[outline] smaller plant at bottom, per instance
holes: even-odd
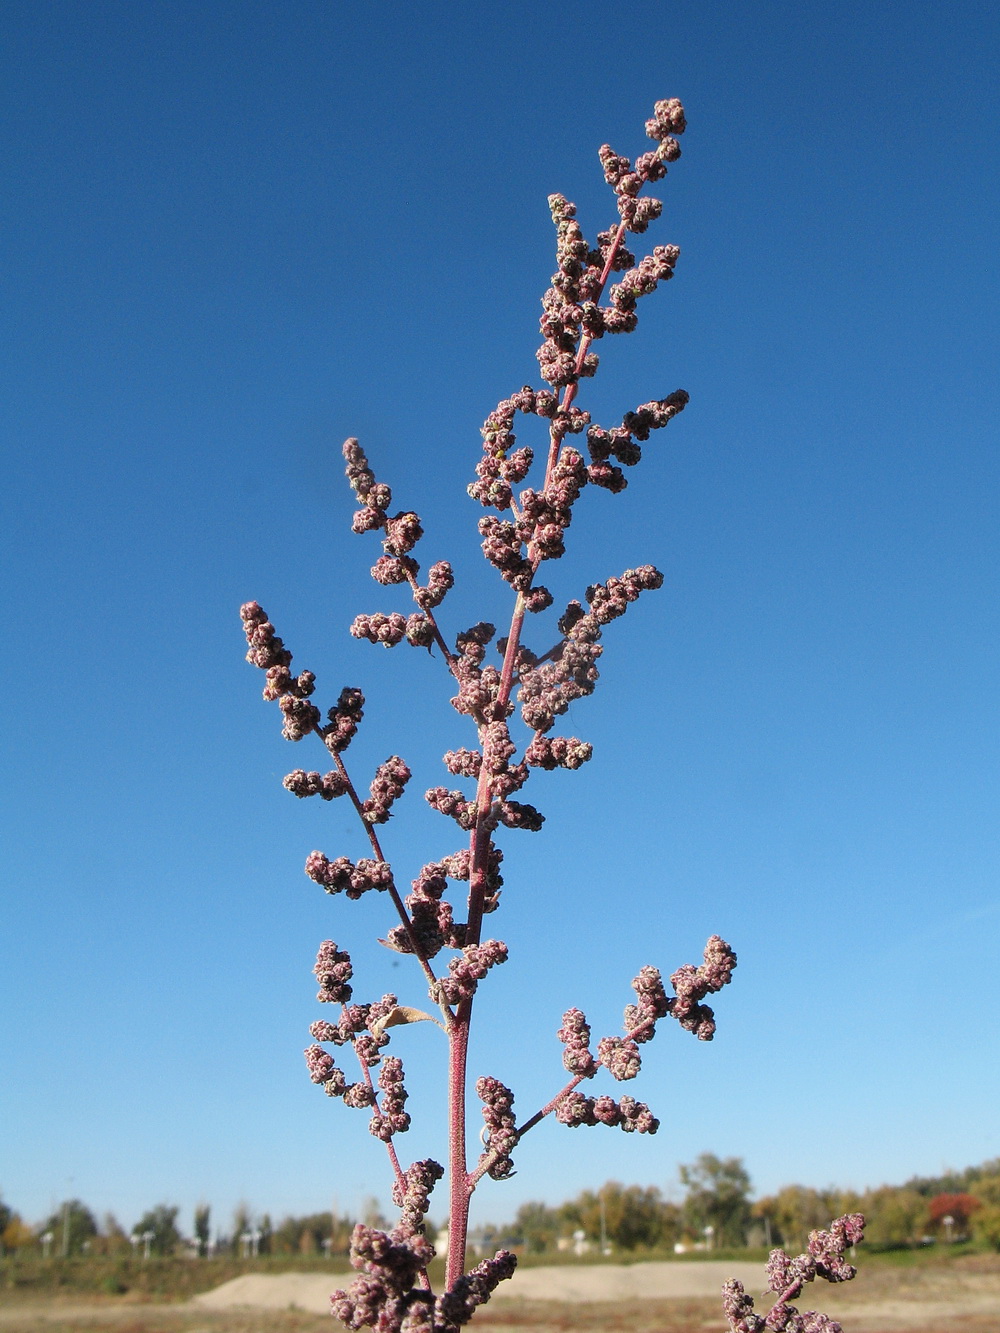
[[[755,1313],[753,1300],[737,1280],[728,1281],[723,1288],[723,1306],[732,1333],[843,1333],[841,1325],[825,1314],[815,1311],[798,1312],[789,1302],[798,1298],[806,1284],[820,1278],[834,1284],[854,1279],[857,1269],[844,1259],[845,1249],[862,1241],[865,1219],[861,1214],[849,1214],[836,1219],[828,1230],[818,1230],[810,1233],[806,1252],[792,1258],[780,1249],[771,1250],[766,1269],[768,1284],[766,1291],[776,1297],[766,1315]]]
[[[621,1083],[635,1079],[658,1022],[669,1017],[704,1042],[715,1035],[715,1015],[705,1000],[730,983],[737,956],[717,934],[708,940],[702,961],[673,971],[669,992],[657,967],[644,965],[632,982],[634,1001],[625,1006],[621,1031],[593,1042],[584,1011],[569,1007],[557,1032],[567,1082],[540,1108],[522,1120],[514,1112],[514,1092],[490,1072],[474,1083],[483,1121],[481,1153],[470,1161],[466,1113],[470,1029],[477,990],[509,956],[505,942],[484,936],[484,922],[498,910],[503,879],[499,831],[538,833],[545,818],[535,806],[516,798],[535,771],[576,770],[592,758],[591,744],[553,731],[558,719],[595,690],[605,629],[664,580],[654,565],[642,564],[589,586],[549,624],[553,595],[538,577],[542,564],[565,556],[570,525],[585,489],[607,500],[622,493],[649,440],[687,406],[688,394],[679,389],[623,413],[620,424],[603,428],[575,403],[580,385],[598,370],[597,340],[635,331],[640,301],[673,276],[680,250],[667,244],[638,259],[625,244],[627,234],[642,235],[661,214],[661,201],[643,194],[678,158],[685,117],[679,100],[658,101],[645,130],[656,146],[633,161],[604,144],[598,154],[618,216],[592,243],[585,238],[572,203],[557,193],[548,199],[556,234],[556,271],[542,299],[541,344],[536,354],[543,386],[526,385],[497,404],[482,426],[483,449],[467,494],[486,511],[478,523],[483,553],[514,598],[505,635],[485,618],[465,630],[445,632],[438,611],[456,580],[451,563],[439,558],[423,572],[414,552],[425,533],[419,516],[409,508],[393,512],[392,491],[377,479],[357,439],[344,444],[347,477],[358,501],[352,529],[381,535],[382,551],[370,571],[378,586],[410,593],[416,608],[358,614],[349,630],[355,638],[388,648],[404,643],[439,656],[454,693],[449,703],[474,731],[473,746],[448,749],[442,758],[449,775],[467,786],[431,785],[424,794],[429,807],[458,826],[464,845],[418,868],[405,897],[379,835],[412,777],[408,764],[395,753],[377,767],[366,794],[347,769],[345,755],[364,717],[362,690],[346,686],[325,716],[312,701],[317,681],[310,670],[292,674],[292,656],[256,601],[241,608],[250,662],[265,672],[264,698],[278,703],[287,741],[318,740],[334,766],[326,773],[296,767],[283,781],[293,796],[351,803],[366,844],[364,857],[308,855],[305,874],[329,893],[355,900],[372,891],[387,895],[396,919],[380,943],[416,960],[433,1014],[388,995],[360,1004],[353,999],[353,959],[332,939],[321,944],[314,969],[322,1002],[341,1006],[335,1019],[314,1022],[305,1056],[309,1077],[331,1097],[368,1114],[370,1133],[385,1143],[400,1220],[390,1231],[358,1224],[350,1247],[358,1278],[332,1296],[333,1311],[348,1328],[374,1327],[381,1333],[455,1333],[515,1269],[515,1256],[503,1250],[466,1271],[470,1202],[484,1177],[501,1182],[514,1172],[512,1155],[523,1136],[549,1117],[569,1128],[604,1126],[653,1135],[661,1123],[647,1104],[627,1095],[585,1094],[579,1086],[601,1074]],[[387,1051],[393,1028],[429,1020],[439,1026],[449,1045],[446,1166],[431,1158],[402,1166],[396,1141],[410,1126],[402,1060]],[[444,1290],[435,1294],[426,1270],[435,1253],[424,1227],[431,1191],[447,1176],[448,1248]],[[758,1319],[735,1288],[726,1295],[729,1321]],[[516,444],[514,426],[519,414],[540,433],[541,448]],[[351,1081],[329,1048],[352,1050],[360,1074]],[[836,1271],[829,1247],[817,1258],[809,1277]],[[467,885],[462,904],[448,900],[451,884]],[[534,648],[525,641],[528,616],[538,625]],[[766,1320],[785,1317],[781,1298]]]

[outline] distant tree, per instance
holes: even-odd
[[[251,1224],[251,1217],[249,1205],[243,1201],[239,1201],[234,1211],[232,1224],[231,1241],[232,1252],[238,1256],[242,1251],[242,1236],[249,1231]]]
[[[208,1255],[211,1237],[210,1218],[211,1210],[208,1204],[199,1204],[194,1211],[194,1237],[197,1242],[199,1258],[204,1258]]]
[[[266,1213],[261,1216],[258,1226],[259,1233],[258,1248],[258,1254],[267,1254],[271,1252],[272,1246],[273,1229],[270,1214]]]
[[[750,1201],[751,1180],[741,1158],[721,1159],[710,1153],[703,1153],[694,1163],[680,1168],[681,1182],[688,1190],[683,1207],[684,1222],[692,1230],[702,1234],[707,1226],[713,1226],[715,1246],[744,1246],[751,1215]]]
[[[0,1196],[0,1234],[4,1231],[9,1223],[18,1216],[4,1201]]]
[[[5,1215],[5,1224],[0,1232],[0,1254],[11,1253],[35,1243],[37,1239],[36,1233],[25,1223],[16,1212],[7,1209]]]
[[[928,1225],[928,1199],[914,1190],[904,1187],[884,1187],[866,1193],[859,1207],[866,1217],[865,1241],[874,1245],[888,1247],[917,1244]]]
[[[657,1187],[625,1186],[611,1180],[598,1191],[585,1191],[575,1199],[558,1210],[567,1231],[582,1229],[590,1241],[599,1242],[602,1234],[601,1222],[602,1206],[604,1218],[604,1236],[614,1248],[624,1250],[653,1247],[673,1242],[678,1230],[679,1211],[674,1205],[666,1205]]]
[[[271,1253],[283,1254],[303,1253],[310,1254],[325,1252],[327,1248],[325,1242],[332,1241],[331,1250],[335,1253],[347,1253],[353,1223],[347,1218],[337,1219],[329,1212],[299,1217],[286,1217],[277,1228],[266,1232]],[[263,1245],[264,1221],[271,1222],[265,1217],[261,1225]]]
[[[50,1216],[41,1228],[42,1232],[52,1232],[54,1239],[53,1253],[73,1255],[82,1253],[85,1244],[89,1244],[98,1233],[97,1222],[90,1210],[78,1199],[65,1200],[58,1210]]]
[[[555,1242],[562,1228],[559,1213],[540,1201],[531,1201],[524,1204],[517,1210],[512,1229],[517,1243],[523,1244],[528,1253],[542,1253],[555,1247]]]
[[[93,1248],[97,1253],[108,1255],[126,1252],[130,1249],[130,1242],[128,1236],[113,1213],[108,1212],[104,1216],[100,1232],[93,1242]]]
[[[1000,1207],[1000,1159],[996,1164],[999,1170],[994,1174],[985,1174],[977,1179],[970,1192],[985,1205]]]
[[[973,1234],[978,1241],[1000,1251],[1000,1204],[987,1203],[975,1212],[973,1219]]]
[[[150,1242],[150,1252],[159,1256],[167,1256],[172,1254],[181,1241],[181,1236],[176,1224],[179,1207],[161,1204],[146,1212],[133,1229],[132,1236],[139,1236],[148,1231],[154,1233]]]
[[[768,1223],[771,1244],[780,1244],[792,1250],[804,1250],[811,1230],[826,1228],[834,1218],[851,1209],[849,1200],[847,1208],[839,1209],[842,1196],[799,1185],[789,1185],[774,1195],[760,1200],[753,1206],[752,1215]]]

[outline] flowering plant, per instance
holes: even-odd
[[[537,1112],[518,1123],[513,1092],[493,1076],[481,1076],[474,1086],[482,1108],[484,1150],[470,1163],[466,1119],[468,1044],[475,994],[491,969],[507,962],[507,945],[484,935],[484,920],[499,906],[503,854],[495,839],[499,829],[539,831],[544,816],[516,797],[535,768],[576,770],[591,758],[592,746],[576,737],[552,733],[557,719],[596,687],[604,628],[664,577],[649,564],[587,587],[584,602],[572,600],[558,618],[555,642],[537,652],[524,643],[525,616],[546,612],[554,598],[537,576],[543,563],[563,556],[575,504],[587,485],[618,495],[652,431],[664,428],[689,402],[683,389],[624,413],[620,424],[604,429],[576,404],[579,386],[598,369],[597,340],[636,329],[639,301],[673,276],[679,250],[659,245],[639,261],[625,245],[627,234],[642,234],[661,213],[660,201],[641,192],[678,159],[686,119],[679,100],[658,101],[645,130],[656,146],[632,161],[604,145],[598,154],[619,215],[593,246],[584,238],[573,204],[557,193],[548,199],[557,238],[557,270],[544,296],[538,361],[543,387],[526,386],[498,404],[482,426],[483,452],[468,494],[488,512],[479,521],[483,553],[514,593],[509,628],[495,643],[496,663],[487,659],[498,630],[485,620],[449,637],[436,614],[455,581],[450,562],[433,562],[424,576],[414,552],[424,532],[417,513],[393,509],[391,488],[377,479],[357,439],[343,445],[347,476],[358,501],[352,529],[380,534],[382,550],[370,573],[381,586],[408,588],[417,609],[358,615],[351,635],[389,648],[404,642],[440,655],[456,692],[450,702],[476,729],[476,747],[447,750],[443,760],[450,775],[474,785],[473,791],[439,785],[424,793],[430,806],[459,825],[465,844],[448,857],[422,865],[404,898],[378,835],[411,777],[409,766],[396,754],[378,766],[365,795],[348,771],[345,756],[364,714],[362,691],[347,686],[325,716],[312,701],[316,680],[309,670],[293,676],[290,653],[257,602],[242,606],[250,662],[265,672],[264,698],[278,703],[287,740],[318,736],[333,761],[328,773],[295,768],[283,783],[298,798],[349,799],[365,833],[371,854],[355,860],[312,852],[305,873],[328,892],[355,899],[372,890],[387,894],[397,919],[381,943],[416,960],[449,1045],[448,1168],[431,1158],[403,1167],[396,1142],[410,1125],[402,1061],[386,1052],[392,1027],[433,1017],[390,994],[372,1002],[353,1003],[351,956],[331,940],[321,944],[315,966],[320,1001],[341,1006],[336,1021],[315,1021],[305,1056],[309,1075],[328,1095],[369,1114],[369,1131],[386,1144],[401,1219],[390,1232],[358,1224],[350,1252],[359,1277],[332,1297],[334,1313],[352,1330],[371,1325],[384,1333],[454,1333],[515,1269],[515,1255],[502,1251],[465,1272],[470,1199],[484,1175],[500,1181],[513,1173],[512,1153],[523,1136],[549,1115],[568,1127],[614,1125],[626,1132],[655,1133],[660,1123],[648,1106],[630,1096],[586,1095],[578,1087],[603,1071],[619,1082],[635,1078],[658,1021],[670,1016],[701,1040],[712,1040],[716,1020],[705,999],[730,982],[737,956],[718,935],[708,940],[701,963],[683,965],[670,977],[670,995],[656,967],[644,966],[632,982],[636,1000],[625,1008],[622,1034],[602,1036],[593,1052],[590,1027],[581,1009],[569,1008],[558,1031],[568,1082]],[[423,1227],[431,1191],[448,1175],[449,1225],[445,1289],[435,1295],[426,1270],[435,1253]],[[539,484],[518,490],[536,463],[531,448],[517,446],[513,429],[518,412],[547,422],[548,443]],[[734,1289],[725,1297],[732,1328],[756,1327],[745,1297]],[[352,1048],[361,1075],[352,1083],[328,1048]],[[448,901],[449,881],[467,885],[463,910]],[[517,709],[527,732],[516,740],[509,725]],[[569,436],[585,436],[585,451],[566,443]]]

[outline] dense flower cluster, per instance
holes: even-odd
[[[302,798],[313,795],[319,795],[325,800],[332,800],[346,793],[349,787],[347,780],[338,771],[331,771],[322,776],[316,771],[306,772],[298,768],[283,778],[283,786],[298,797]]]
[[[357,899],[370,889],[387,890],[393,882],[391,869],[387,862],[362,857],[355,865],[346,857],[340,857],[331,862],[322,852],[314,851],[306,858],[305,873],[332,894],[344,891],[349,899]]]
[[[474,994],[478,984],[486,975],[489,969],[506,961],[508,956],[507,946],[502,941],[488,940],[478,945],[467,945],[460,956],[450,959],[448,966],[450,975],[439,983],[439,993],[446,1003],[456,1004]]]
[[[865,1221],[861,1214],[849,1214],[835,1220],[828,1231],[813,1231],[809,1237],[807,1252],[792,1258],[779,1248],[771,1252],[767,1265],[768,1291],[778,1297],[766,1316],[755,1313],[753,1300],[738,1281],[727,1282],[723,1289],[724,1310],[732,1333],[843,1333],[841,1325],[825,1314],[815,1311],[799,1312],[789,1303],[800,1295],[805,1284],[819,1278],[832,1282],[848,1281],[856,1275],[856,1269],[844,1259],[845,1249],[862,1241]]]
[[[352,989],[348,983],[353,975],[353,969],[350,956],[347,952],[338,950],[336,943],[328,940],[321,944],[313,970],[320,988],[316,998],[322,1002],[335,1002],[345,1004],[351,999]]]
[[[566,1048],[563,1055],[563,1065],[570,1073],[583,1078],[591,1078],[597,1072],[598,1066],[590,1050],[591,1030],[582,1011],[574,1008],[565,1012],[563,1016],[563,1025],[556,1035]]]
[[[572,1090],[561,1099],[555,1111],[556,1119],[569,1127],[590,1126],[601,1124],[620,1127],[624,1132],[656,1133],[660,1123],[646,1104],[625,1096],[617,1101],[609,1096],[589,1097]]]
[[[624,1027],[636,1043],[648,1042],[655,1034],[655,1022],[670,1013],[670,1001],[666,995],[659,970],[649,965],[642,968],[631,984],[637,995],[637,1004],[626,1006],[624,1013]]]
[[[476,1092],[483,1104],[482,1112],[486,1127],[487,1148],[481,1160],[487,1167],[487,1174],[494,1180],[503,1180],[513,1174],[513,1163],[510,1156],[518,1138],[513,1110],[514,1095],[503,1083],[493,1077],[482,1077],[477,1081]]]
[[[686,1029],[695,1033],[699,1040],[712,1040],[716,1027],[712,1008],[701,1003],[707,994],[719,992],[731,979],[737,957],[728,944],[718,936],[712,936],[706,944],[703,963],[697,968],[690,964],[685,965],[672,974],[671,981],[677,995],[669,1001],[670,1013]]]
[[[570,603],[558,624],[563,638],[550,655],[552,660],[524,666],[520,671],[518,697],[524,722],[536,732],[545,733],[553,726],[556,717],[565,713],[573,702],[592,693],[598,680],[596,661],[603,651],[599,642],[603,626],[623,614],[642,592],[662,587],[663,574],[649,565],[625,571],[621,577],[588,587],[585,597],[591,609],[586,612],[578,601]]]
[[[389,1056],[383,1059],[378,1082],[382,1095],[370,1121],[370,1132],[376,1137],[387,1142],[397,1133],[405,1132],[410,1126],[410,1116],[403,1108],[408,1097],[403,1082],[403,1064],[398,1058]]]
[[[382,824],[388,821],[392,805],[401,795],[406,784],[411,776],[410,770],[399,756],[392,756],[379,766],[370,786],[370,797],[362,803],[362,817],[368,824]]]

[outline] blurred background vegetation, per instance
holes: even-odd
[[[868,1220],[864,1249],[870,1254],[933,1252],[939,1256],[1000,1249],[1000,1157],[964,1170],[858,1192],[790,1185],[773,1195],[756,1199],[742,1159],[705,1154],[679,1170],[683,1198],[669,1199],[657,1186],[623,1185],[613,1180],[555,1206],[540,1202],[525,1203],[508,1225],[481,1225],[469,1236],[474,1256],[489,1253],[502,1246],[516,1249],[527,1262],[593,1262],[760,1253],[779,1244],[792,1253],[804,1248],[810,1231],[849,1211],[862,1211]],[[372,1198],[357,1219],[328,1212],[285,1218],[278,1223],[242,1204],[224,1224],[216,1224],[209,1204],[196,1207],[189,1235],[179,1225],[177,1207],[162,1203],[151,1208],[127,1231],[111,1213],[98,1220],[82,1200],[68,1198],[43,1221],[31,1225],[0,1197],[0,1286],[23,1293],[82,1292],[115,1296],[131,1292],[146,1299],[176,1299],[204,1291],[246,1271],[346,1270],[350,1236],[356,1219],[380,1227],[388,1224]],[[430,1221],[431,1236],[440,1229]]]

